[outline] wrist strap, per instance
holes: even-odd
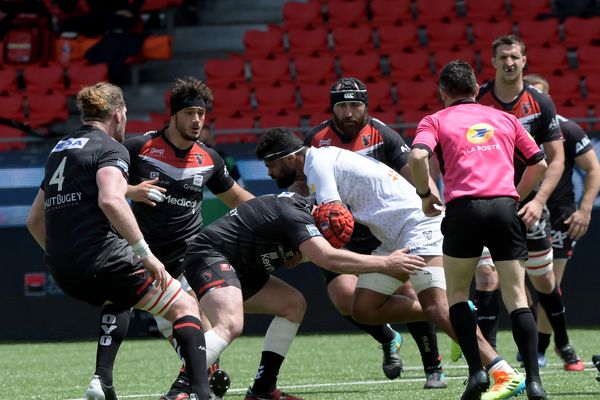
[[[152,255],[152,253],[149,247],[149,246],[143,238],[137,242],[132,245],[131,246],[135,255],[139,257],[142,261]]]
[[[423,199],[424,198],[426,198],[430,196],[431,194],[431,190],[432,189],[428,188],[427,192],[423,194],[419,193],[418,190],[416,192],[419,197]]]

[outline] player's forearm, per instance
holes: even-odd
[[[582,198],[580,204],[579,209],[583,212],[590,214],[593,207],[593,204],[597,196],[600,189],[600,169],[594,169],[586,174],[584,181],[584,189]]]
[[[538,163],[527,167],[524,172],[516,188],[517,191],[521,199],[525,199],[531,192],[537,186],[544,175],[544,173],[547,169],[547,164],[543,160]]]
[[[371,273],[376,272],[385,273],[388,267],[387,261],[386,257],[366,255],[362,255],[348,251],[333,249],[333,251],[318,262],[311,260],[324,269],[341,274],[348,274]]]
[[[34,201],[30,210],[27,218],[26,225],[30,233],[35,240],[40,246],[45,251],[45,214],[43,202],[44,200],[44,191],[39,190]]]
[[[409,158],[409,165],[414,184],[416,188],[418,193],[425,193],[431,188],[429,183],[430,179],[429,173],[428,154],[425,150],[419,149],[412,149]]]
[[[545,204],[558,183],[562,174],[564,170],[564,165],[563,161],[557,162],[559,160],[554,160],[549,163],[541,184],[536,194],[535,199],[542,204]]]

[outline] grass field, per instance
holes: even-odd
[[[296,339],[289,353],[280,375],[279,386],[306,399],[341,400],[369,400],[459,399],[463,389],[463,382],[467,373],[464,359],[455,364],[444,361],[449,387],[443,390],[423,391],[424,377],[417,349],[409,334],[403,334],[405,343],[401,351],[406,370],[400,379],[393,381],[385,380],[380,367],[381,351],[370,337],[362,334],[311,335],[301,334]],[[93,370],[95,351],[95,342],[82,342],[28,343],[0,344],[0,399],[81,399]],[[160,393],[169,387],[176,374],[179,364],[175,354],[163,339],[128,340],[122,346],[115,368],[115,383],[119,399],[157,399]],[[594,381],[598,371],[590,363],[592,353],[600,353],[600,330],[570,330],[571,339],[588,368],[582,373],[566,373],[555,354],[549,355],[549,366],[542,370],[542,380],[551,399],[600,399],[600,383]],[[246,389],[254,377],[262,346],[262,337],[243,337],[236,340],[222,357],[222,367],[230,373],[233,384],[225,399],[242,399]],[[514,366],[515,349],[510,332],[501,332],[499,336],[499,349]],[[450,340],[440,333],[439,338],[443,358],[448,359]]]

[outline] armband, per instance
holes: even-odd
[[[432,193],[430,188],[428,188],[428,190],[424,193],[422,194],[418,192],[418,189],[416,192],[419,197],[423,199],[429,197]]]
[[[146,259],[147,258],[152,255],[152,253],[149,246],[143,238],[137,242],[132,245],[131,246],[133,250],[134,254],[142,260]]]

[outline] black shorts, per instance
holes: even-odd
[[[199,299],[211,290],[221,287],[233,286],[242,290],[243,301],[248,299],[262,289],[269,279],[269,274],[265,270],[255,269],[243,270],[242,272],[237,268],[231,265],[229,260],[224,256],[216,251],[203,250],[187,256],[184,261],[185,277]]]
[[[441,231],[444,236],[443,251],[445,255],[457,258],[471,258],[480,257],[484,246],[488,247],[494,261],[502,261],[527,258],[527,247],[525,237],[525,225],[517,213],[517,202],[511,197],[498,197],[496,198],[461,198],[450,201],[447,205],[445,214],[441,226]]]
[[[174,277],[177,278],[183,273],[183,261],[187,248],[187,242],[179,241],[168,246],[163,246],[155,249],[151,247],[151,249],[156,257],[164,264],[167,272]]]
[[[122,262],[110,266],[101,268],[96,274],[78,281],[72,281],[58,274],[53,276],[59,287],[66,293],[75,298],[86,302],[94,306],[100,306],[106,303],[107,301],[125,310],[132,307],[140,301],[152,286],[153,279],[140,262],[134,265],[130,263]]]
[[[568,259],[572,256],[574,247],[576,242],[567,234],[569,226],[564,223],[565,220],[577,210],[576,204],[572,203],[568,203],[549,207],[551,224],[551,236],[554,259]]]

